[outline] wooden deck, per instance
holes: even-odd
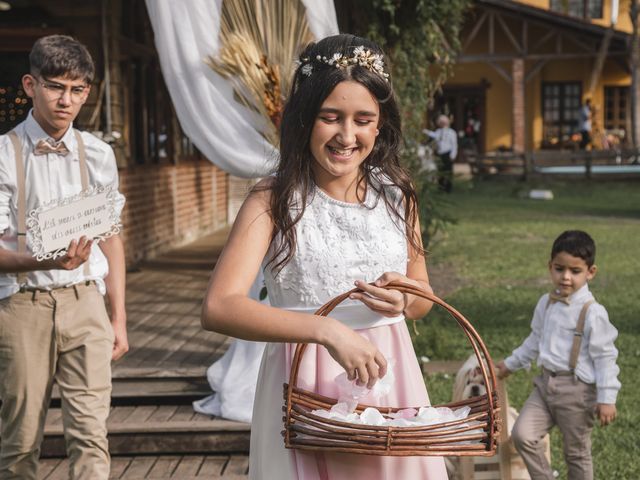
[[[139,405],[112,407],[107,423],[109,443],[109,450],[112,455],[156,455],[175,454],[179,455],[194,454],[217,454],[248,453],[249,447],[250,425],[195,413],[190,404],[178,405]],[[62,416],[59,408],[51,408],[47,415],[45,427],[45,440],[42,445],[42,457],[65,457],[65,444],[63,435]]]
[[[153,456],[117,457],[112,458],[110,479],[121,479],[132,480],[151,479],[200,480],[215,478],[221,478],[225,480],[246,480],[248,469],[248,457],[242,456],[207,455],[203,456],[193,455],[184,455],[182,456],[165,456],[157,457]],[[67,459],[45,459],[40,462],[38,478],[42,480],[68,480],[69,463]]]
[[[202,330],[200,323],[200,309],[211,271],[228,235],[226,230],[202,238],[191,244],[168,253],[153,261],[146,262],[136,271],[127,273],[126,305],[127,309],[130,352],[112,367],[114,379],[144,377],[196,377],[204,375],[206,368],[226,350],[228,343],[227,337]]]

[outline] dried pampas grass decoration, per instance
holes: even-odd
[[[278,132],[283,105],[283,92],[289,92],[291,76],[295,68],[295,62],[299,49],[313,40],[306,17],[306,11],[300,0],[224,0],[222,5],[220,31],[220,48],[217,56],[210,56],[207,60],[208,65],[217,73],[231,82],[236,99],[245,106],[266,119],[266,128],[260,132],[273,146],[278,147]]]

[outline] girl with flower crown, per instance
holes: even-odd
[[[213,273],[203,306],[203,327],[242,339],[267,341],[257,386],[252,426],[249,476],[253,479],[311,480],[316,479],[447,479],[444,463],[441,457],[384,457],[337,453],[325,454],[285,449],[282,434],[283,383],[288,381],[295,343],[310,343],[300,366],[298,386],[337,399],[339,391],[334,379],[345,370],[349,378],[370,388],[386,373],[389,361],[396,362],[395,383],[389,394],[360,398],[361,403],[403,407],[429,404],[429,399],[404,318],[422,318],[432,306],[427,300],[380,287],[397,280],[431,291],[420,236],[415,193],[409,177],[398,161],[401,142],[400,117],[381,49],[372,42],[350,35],[335,35],[308,46],[302,53],[283,115],[280,137],[280,160],[275,174],[257,185],[240,210],[224,250]],[[259,269],[263,269],[271,307],[250,299],[247,293]],[[334,310],[327,318],[312,313],[327,301],[355,286],[362,290]]]

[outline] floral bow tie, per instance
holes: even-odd
[[[559,302],[563,303],[567,305],[571,305],[568,297],[563,296],[559,295],[553,291],[549,293],[549,302],[552,303]]]
[[[46,140],[40,140],[36,145],[34,151],[34,155],[56,154],[63,155],[67,155],[69,152],[69,150],[63,141],[57,142],[55,145]]]

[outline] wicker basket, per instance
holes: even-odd
[[[439,298],[416,287],[398,282],[385,287],[421,297],[441,306],[453,316],[465,333],[479,361],[486,388],[486,394],[463,401],[436,406],[448,407],[453,409],[469,406],[471,410],[467,418],[435,425],[410,427],[360,425],[328,419],[312,414],[312,410],[329,409],[338,401],[297,387],[297,378],[301,360],[307,345],[297,344],[288,384],[284,383],[284,429],[283,434],[286,448],[317,451],[389,456],[442,456],[446,455],[465,456],[490,456],[495,454],[500,427],[500,422],[496,380],[492,360],[481,338],[465,317]],[[352,293],[359,290],[355,289],[335,298],[320,308],[315,314],[326,316]],[[385,416],[403,409],[417,406],[389,407],[375,407]],[[368,405],[358,404],[356,411],[361,414]]]

